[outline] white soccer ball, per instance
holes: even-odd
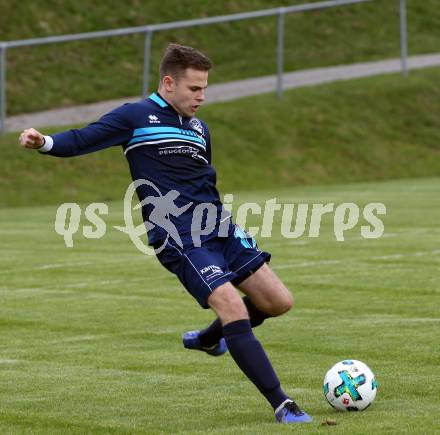
[[[323,385],[324,395],[331,406],[338,410],[353,411],[358,411],[366,409],[375,399],[378,384],[373,373],[367,365],[362,362],[355,360],[346,360],[339,362],[329,369],[324,379]]]

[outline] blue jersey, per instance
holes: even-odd
[[[216,186],[216,173],[211,164],[211,145],[208,127],[204,122],[194,117],[183,117],[157,93],[153,93],[145,100],[130,104],[125,104],[105,115],[97,121],[81,129],[71,130],[52,135],[53,145],[48,154],[60,157],[77,156],[117,145],[121,146],[128,161],[133,181],[143,179],[155,184],[155,189],[149,183],[140,185],[136,191],[141,202],[145,200],[142,208],[143,222],[148,222],[154,207],[147,199],[158,196],[157,188],[163,196],[174,190],[179,193],[173,197],[175,206],[184,210],[179,216],[168,216],[177,230],[184,245],[191,245],[191,225],[194,209],[200,204],[211,204],[215,206],[216,215],[212,233],[201,236],[203,241],[217,235],[220,222],[227,218],[222,206]],[[156,225],[147,232],[150,245],[160,244],[167,236],[166,230]]]

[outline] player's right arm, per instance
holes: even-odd
[[[36,149],[41,152],[60,157],[68,157],[80,155],[100,150],[109,147],[122,144],[127,141],[132,137],[133,129],[131,118],[131,105],[123,105],[105,115],[97,121],[86,126],[80,129],[74,129],[62,132],[49,136],[45,135],[33,128],[26,129],[20,134],[19,143],[24,147],[30,149]]]

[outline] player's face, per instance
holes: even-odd
[[[201,71],[190,68],[188,68],[182,76],[180,76],[176,79],[171,79],[172,83],[170,97],[171,103],[178,113],[187,117],[192,117],[196,112],[205,99],[205,89],[207,88],[208,80],[208,71]]]

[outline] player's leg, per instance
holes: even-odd
[[[270,317],[275,317],[284,314],[292,308],[294,302],[292,293],[286,287],[279,278],[270,268],[268,264],[263,264],[260,268],[239,284],[238,287],[249,298],[257,317],[259,313],[261,318],[265,316]]]
[[[254,270],[249,270],[246,274],[247,277],[236,286],[246,295],[243,300],[247,308],[252,328],[262,324],[267,318],[279,316],[290,310],[293,305],[293,297],[291,293],[277,276],[264,261],[254,266]],[[217,318],[207,327],[200,331],[199,338],[205,347],[211,347],[219,343],[223,335],[223,332],[220,320]]]
[[[182,252],[176,249],[168,249],[159,254],[158,258],[165,267],[176,274],[189,292],[194,296],[202,307],[213,309],[221,321],[222,333],[223,337],[218,344],[227,343],[232,357],[239,367],[264,395],[274,408],[277,421],[284,422],[295,422],[310,421],[310,417],[301,411],[296,405],[282,390],[271,364],[260,343],[253,334],[246,306],[235,288],[230,281],[238,277],[244,279],[243,273],[239,275],[229,269],[224,257],[215,250],[203,247],[192,249]],[[261,259],[263,253],[252,253],[257,261],[246,261],[253,269]],[[206,351],[208,350],[198,346],[193,348]],[[210,248],[216,247],[211,244]]]
[[[232,357],[240,369],[254,384],[265,397],[273,407],[277,421],[285,423],[304,422],[312,421],[310,417],[298,408],[294,401],[287,396],[281,388],[279,380],[260,342],[254,336],[248,316],[247,308],[233,285],[227,282],[215,289],[207,299],[209,306],[215,311],[223,326],[223,335]]]
[[[227,267],[232,284],[239,287],[246,295],[243,299],[252,327],[260,326],[267,318],[279,315],[289,310],[293,303],[292,295],[265,263],[270,260],[270,254],[259,250],[252,238],[235,225],[231,225],[228,237],[207,242],[217,253],[221,252],[222,258]],[[222,323],[218,317],[207,327],[201,330],[187,332],[183,336],[184,347],[201,350],[216,356],[223,354],[226,349],[223,345],[223,328]]]
[[[213,322],[199,332],[199,341],[206,347],[214,347],[220,341],[223,336],[223,328],[222,323],[218,317]],[[252,328],[259,326],[267,319],[272,316],[268,313],[262,311],[253,303],[251,298],[247,295],[243,297],[243,301],[247,309]],[[256,268],[263,267],[264,262]],[[243,282],[248,280],[250,278],[246,278]],[[240,283],[239,285],[236,287],[240,287]]]
[[[203,334],[203,331],[196,330],[187,332],[183,334],[182,340],[185,348],[199,350],[203,351],[213,356],[219,356],[225,353],[228,349],[225,341],[223,337],[223,324],[232,322],[238,319],[249,319],[248,311],[245,305],[235,289],[229,282],[218,287],[215,291],[216,295],[221,295],[227,291],[229,295],[229,299],[217,296],[214,299],[218,311],[222,311],[222,320],[218,317],[213,328],[213,334]],[[209,305],[209,297],[207,302]]]
[[[244,285],[246,289],[255,284],[256,280],[251,278],[256,272],[260,277],[261,273],[257,271],[262,268],[267,269],[266,262],[270,261],[271,256],[268,252],[260,251],[254,239],[237,225],[231,224],[229,230],[228,237],[223,240],[222,251],[229,268],[236,276],[230,281],[236,286],[240,287]],[[248,294],[243,299],[249,314],[250,321],[253,328],[260,325],[268,318],[278,314],[282,310],[289,309],[283,305],[289,305],[289,301],[286,295],[290,293],[284,288],[284,292],[276,292],[284,295],[284,301],[279,301],[276,305],[275,302],[269,311],[264,311],[257,306]],[[214,346],[219,343],[223,335],[223,329],[220,321],[217,317],[210,325],[200,331],[198,338],[206,347]],[[283,289],[279,282],[275,282],[276,288]],[[273,284],[266,278],[264,282],[269,285]]]
[[[275,408],[288,398],[286,394],[281,390],[279,381],[261,345],[252,332],[246,307],[236,289],[230,283],[226,283],[213,291],[211,295],[208,299],[208,304],[216,313],[222,324],[224,336],[232,357],[240,368]]]

